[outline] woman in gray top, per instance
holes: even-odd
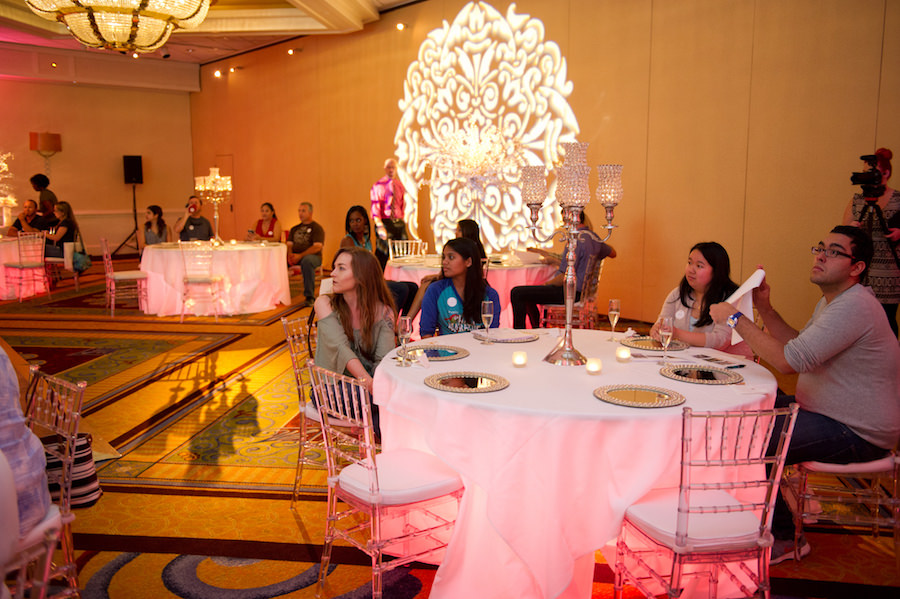
[[[379,263],[372,253],[362,248],[346,248],[338,251],[334,261],[332,273],[333,294],[319,296],[315,302],[314,307],[318,322],[317,346],[315,359],[316,365],[335,372],[358,378],[372,391],[372,373],[384,356],[395,347],[394,323],[396,314],[393,298],[385,282]]]

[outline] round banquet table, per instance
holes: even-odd
[[[214,275],[223,276],[223,306],[220,310],[226,314],[240,314],[260,312],[275,308],[279,304],[289,305],[291,300],[286,261],[286,245],[279,243],[256,242],[248,243],[227,244],[214,248],[212,270]],[[148,312],[162,316],[180,314],[182,309],[184,263],[178,243],[166,243],[147,246],[143,251],[140,269],[148,274]],[[207,302],[196,306],[212,314],[212,308]]]
[[[7,285],[6,269],[4,265],[7,263],[19,263],[18,243],[16,237],[3,237],[0,239],[0,299],[18,299],[17,290],[14,285],[11,287]],[[25,288],[25,292],[22,296],[26,298],[37,294],[46,292],[46,286],[42,279],[36,281],[33,277],[29,276],[24,280]]]
[[[499,327],[511,327],[513,323],[510,293],[513,287],[525,285],[541,285],[553,277],[558,271],[558,266],[541,263],[524,264],[518,259],[508,259],[501,263],[491,262],[488,267],[487,279],[492,288],[496,290],[500,298],[501,310]],[[423,277],[440,273],[440,255],[428,255],[423,257],[411,257],[392,260],[387,263],[384,274],[387,280],[406,281],[420,284]],[[414,329],[418,330],[418,315]]]
[[[745,365],[735,370],[745,378],[739,385],[701,385],[672,380],[659,374],[661,353],[642,351],[651,357],[618,364],[614,356],[619,343],[606,341],[610,332],[574,330],[574,346],[588,357],[602,358],[602,374],[590,376],[583,367],[550,365],[542,360],[558,340],[558,329],[540,329],[536,342],[481,344],[469,333],[437,337],[429,342],[468,349],[470,356],[454,361],[430,361],[426,367],[398,368],[391,353],[375,371],[374,400],[380,407],[383,449],[413,448],[433,453],[460,474],[466,486],[456,524],[431,592],[431,599],[469,597],[522,598],[590,597],[595,551],[618,535],[625,509],[653,488],[678,487],[682,412],[684,405],[698,411],[770,408],[775,400],[776,382],[770,371],[752,362],[702,347],[669,353],[671,363],[706,364],[694,354],[712,355]],[[599,401],[592,393],[596,387],[627,383],[661,387],[681,393],[687,400],[682,406],[648,409],[625,407]],[[426,376],[451,370],[497,374],[511,382],[506,389],[487,393],[455,393],[432,389],[423,383]],[[512,367],[512,351],[527,351],[528,363],[522,368]]]

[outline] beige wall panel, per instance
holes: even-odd
[[[878,116],[875,148],[882,147],[888,147],[895,153],[894,168],[900,163],[900,96],[900,0],[889,0],[886,4],[884,47],[881,68],[881,81],[878,105]],[[900,183],[900,177],[892,180],[892,187],[897,188]]]
[[[566,54],[569,76],[575,85],[570,101],[581,128],[580,140],[590,143],[589,164],[614,163],[623,164],[624,199],[615,212],[615,230],[609,242],[618,252],[618,258],[606,261],[602,277],[600,304],[602,312],[609,297],[621,299],[624,317],[640,318],[643,299],[643,258],[644,234],[648,96],[650,52],[651,1],[606,1],[578,0],[572,2],[571,17],[571,40]],[[595,199],[586,209],[598,233],[606,222],[604,209]]]
[[[766,266],[776,306],[788,322],[799,327],[806,322],[821,292],[807,281],[812,260],[808,249],[839,221],[853,191],[848,179],[851,171],[860,168],[859,155],[873,151],[881,58],[883,4],[879,2],[859,2],[848,0],[784,2],[769,0],[758,2],[753,63],[745,230],[746,246],[743,265],[745,272],[759,262]]]
[[[318,117],[319,105],[317,56],[321,39],[305,38],[203,67],[201,71],[202,92],[191,96],[195,145],[194,168],[195,175],[208,174],[209,167],[219,164],[223,174],[233,176],[234,191],[232,205],[222,207],[221,235],[225,238],[243,238],[259,217],[259,205],[265,201],[272,202],[285,230],[298,222],[297,205],[306,200],[316,203],[320,191]],[[216,69],[222,70],[223,76],[217,80],[213,74]],[[289,48],[296,48],[293,56],[287,54]]]
[[[13,191],[20,206],[25,199],[37,198],[28,181],[33,174],[44,171],[44,159],[29,149],[29,131],[61,133],[62,151],[51,158],[50,187],[61,200],[71,202],[89,251],[99,253],[99,237],[107,236],[114,250],[132,231],[132,187],[124,183],[122,155],[142,155],[144,184],[136,187],[138,218],[142,227],[146,205],[157,204],[170,214],[191,186],[190,110],[187,93],[151,91],[0,80],[3,116],[0,120],[0,152],[13,152],[15,156],[11,163]]]
[[[641,316],[646,320],[654,320],[666,295],[680,281],[689,248],[698,241],[718,241],[727,249],[734,265],[732,278],[741,279],[742,222],[744,203],[745,159],[752,45],[753,2],[749,0],[732,2],[712,0],[664,0],[653,3],[652,48],[650,72],[649,120],[644,261],[644,297]]]

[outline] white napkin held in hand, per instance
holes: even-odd
[[[762,269],[758,269],[729,297],[724,301],[736,306],[739,311],[746,316],[751,319],[753,318],[752,290],[758,287],[765,276],[765,271]],[[740,343],[742,339],[735,329],[732,332],[732,345]]]

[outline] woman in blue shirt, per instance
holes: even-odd
[[[499,326],[500,307],[499,297],[496,291],[488,285],[484,277],[477,245],[471,239],[457,238],[447,242],[443,248],[441,278],[428,286],[422,304],[422,310],[420,322],[420,334],[421,338],[469,331],[481,328],[481,305],[484,300],[493,300],[494,316],[491,327],[495,328]]]

